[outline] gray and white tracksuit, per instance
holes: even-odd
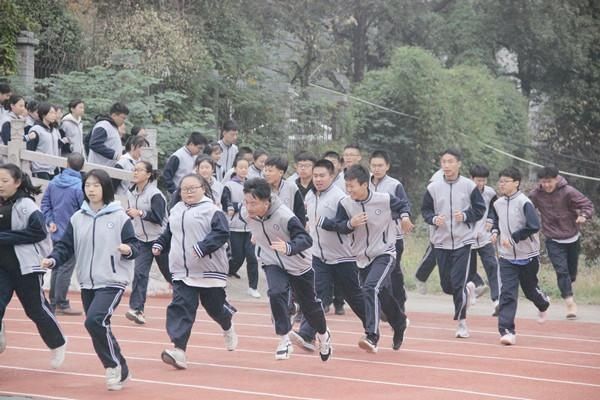
[[[108,166],[113,168],[123,152],[123,148],[120,135],[118,131],[118,127],[111,120],[103,119],[97,122],[93,128],[90,139],[90,146],[88,158],[88,162]]]
[[[36,151],[49,155],[57,156],[61,156],[61,150],[59,144],[61,138],[58,129],[54,128],[50,128],[40,123],[38,123],[31,128],[29,132],[35,132],[38,137],[38,143]],[[52,165],[34,161],[31,164],[31,169],[33,174],[47,173],[52,177],[55,173],[56,167]]]
[[[375,344],[379,339],[380,307],[385,313],[392,328],[396,331],[405,329],[406,317],[399,304],[392,292],[390,275],[395,263],[396,252],[395,248],[396,230],[394,220],[408,215],[409,206],[408,201],[399,199],[387,193],[374,192],[369,190],[366,200],[354,200],[348,196],[342,199],[338,206],[335,219],[321,217],[317,225],[325,230],[338,232],[349,236],[354,254],[357,258],[363,295],[365,303],[365,321],[367,337]],[[361,213],[366,213],[368,217],[366,224],[353,228],[350,223],[351,217]]]
[[[275,325],[275,330],[278,335],[288,334],[292,328],[289,316],[288,304],[291,286],[305,318],[312,327],[319,333],[325,333],[327,328],[321,301],[316,297],[314,283],[314,272],[311,266],[310,249],[313,242],[311,237],[291,210],[282,203],[278,196],[273,194],[270,201],[270,205],[264,217],[249,218],[246,208],[242,208],[241,214],[256,241],[257,253],[266,275],[268,286],[268,294]],[[275,240],[284,240],[287,245],[287,250],[284,254],[270,248]]]
[[[332,293],[331,289],[334,284],[338,284],[345,295],[345,299],[364,325],[365,317],[365,305],[363,295],[358,278],[358,271],[350,241],[350,237],[339,233],[325,230],[317,225],[319,217],[335,218],[339,202],[347,196],[338,186],[332,183],[329,187],[322,191],[311,189],[307,194],[305,199],[308,215],[308,225],[313,242],[312,251],[312,265],[315,272],[315,287],[317,295],[325,304],[330,304],[332,300]],[[299,329],[299,334],[309,341],[313,341],[316,332],[304,318]]]
[[[540,246],[538,232],[540,228],[540,220],[533,204],[526,195],[519,191],[510,196],[504,196],[496,200],[493,206],[495,211],[493,232],[498,234],[498,244],[501,287],[500,291],[498,325],[500,336],[509,333],[515,333],[515,325],[514,321],[517,307],[519,283],[526,297],[541,311],[545,311],[549,306],[548,297],[538,288],[538,278]]]
[[[474,282],[476,286],[481,286],[485,284],[477,272],[477,253],[480,257],[487,276],[490,289],[491,301],[497,301],[499,293],[499,284],[498,263],[496,255],[496,248],[491,242],[491,233],[485,226],[493,221],[489,218],[491,206],[497,197],[495,190],[488,186],[485,186],[482,192],[482,196],[486,205],[485,217],[475,223],[475,242],[471,247],[471,251],[468,280]]]
[[[277,190],[272,191],[277,195],[283,204],[288,208],[293,211],[304,227],[306,224],[306,209],[304,204],[304,200],[301,193],[296,184],[288,179],[282,179]]]
[[[470,248],[475,240],[475,225],[484,215],[486,206],[482,196],[475,183],[469,179],[460,176],[455,180],[451,181],[446,179],[434,181],[429,184],[422,203],[422,216],[427,223],[433,226],[430,235],[431,242],[435,250],[440,276],[440,283],[444,292],[453,295],[455,308],[454,319],[466,319],[467,297],[466,286],[469,269]],[[435,226],[435,219],[441,216],[445,216],[445,224],[441,226]],[[461,212],[463,216],[463,222],[458,222],[454,215],[456,211]]]
[[[156,257],[152,253],[152,244],[161,234],[167,223],[167,209],[166,200],[154,182],[148,182],[140,192],[136,186],[127,192],[128,208],[140,210],[143,215],[132,217],[135,234],[139,242],[139,254],[135,261],[135,268],[129,304],[130,309],[143,312],[146,299],[147,289],[152,261],[156,259],[157,264],[165,279],[170,282],[170,277],[167,252]]]
[[[229,227],[224,213],[207,197],[203,197],[197,204],[187,204],[181,201],[172,208],[167,227],[152,247],[163,251],[170,247],[169,256],[170,270],[173,277],[173,298],[167,310],[167,333],[176,347],[185,351],[189,339],[200,301],[211,318],[220,325],[223,330],[230,330],[233,311],[226,306],[226,295],[225,291],[228,267],[225,245],[229,237]]]
[[[72,152],[76,152],[82,154],[85,158],[85,150],[83,142],[83,125],[80,118],[79,120],[74,118],[72,114],[68,114],[62,118],[61,127],[65,133],[65,137],[68,138],[71,148]]]
[[[134,267],[134,259],[138,253],[138,244],[131,221],[118,201],[111,203],[96,212],[91,209],[85,201],[80,210],[73,215],[63,237],[55,245],[50,257],[55,260],[55,265],[61,265],[74,255],[77,263],[77,277],[80,283],[83,307],[86,315],[85,326],[91,337],[97,354],[105,368],[122,367],[122,373],[127,372],[127,365],[110,327],[110,319],[119,302],[126,287],[131,281]],[[117,250],[121,242],[130,246],[132,252],[125,257]]]
[[[228,145],[223,142],[223,140],[219,140],[218,143],[221,148],[222,152],[220,160],[220,169],[216,179],[223,182],[225,173],[233,168],[233,164],[238,153],[238,146],[234,144]]]
[[[195,161],[197,157],[190,152],[186,146],[183,146],[172,154],[167,161],[162,175],[168,192],[172,194],[175,193],[181,182],[184,176],[193,173]]]
[[[392,288],[393,292],[403,311],[404,309],[406,301],[406,292],[404,286],[404,277],[401,266],[401,257],[404,249],[403,232],[399,219],[395,219],[396,231],[396,240],[395,244],[396,250],[396,259],[395,266],[391,274]],[[410,202],[402,184],[398,180],[387,175],[385,175],[383,179],[377,183],[374,182],[374,177],[371,177],[370,184],[370,189],[376,192],[380,192],[387,193],[409,203],[410,208]]]

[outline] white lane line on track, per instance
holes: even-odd
[[[20,396],[23,397],[31,397],[32,399],[53,400],[78,400],[73,398],[72,398],[52,396],[45,394],[28,393],[7,391],[0,389],[0,395]]]
[[[434,391],[446,392],[509,400],[533,400],[529,398],[489,393],[485,392],[448,388],[437,386],[418,385],[384,381],[353,378],[341,376],[327,375],[287,371],[277,370],[262,368],[253,368],[207,363],[192,362],[188,361],[186,364],[200,366],[218,368],[249,370],[260,372],[324,379],[333,379],[356,383],[423,389]],[[312,398],[288,396],[261,392],[255,392],[232,389],[219,388],[207,386],[186,384],[134,378],[131,381],[136,382],[183,387],[222,391],[246,394],[256,394],[264,396],[293,399],[302,400],[317,400]],[[14,367],[0,364],[0,368],[20,370],[33,372],[54,373],[69,375],[91,377],[96,377],[105,378],[101,375],[89,374],[22,367]],[[162,360],[128,356],[127,359],[143,361],[162,362]],[[96,357],[96,354],[75,352],[67,352],[76,355]],[[48,351],[45,349],[40,349],[18,348],[22,350],[35,351]]]

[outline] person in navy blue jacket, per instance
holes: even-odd
[[[6,334],[3,319],[6,308],[15,292],[27,315],[35,324],[44,342],[52,351],[51,366],[56,369],[63,363],[66,350],[66,340],[46,300],[42,286],[44,271],[40,266],[41,256],[49,251],[50,246],[42,214],[33,200],[33,196],[40,193],[40,188],[32,186],[30,179],[14,164],[0,165],[0,354],[6,349]]]
[[[43,196],[41,203],[41,210],[44,215],[45,222],[54,243],[61,239],[73,214],[80,209],[83,199],[82,181],[80,172],[83,167],[85,160],[81,153],[71,153],[67,158],[67,168],[54,178],[49,184]],[[49,295],[51,304],[56,315],[81,315],[82,311],[71,308],[67,295],[75,265],[75,258],[71,257],[61,267],[52,269]]]
[[[63,236],[56,244],[50,256],[42,260],[41,266],[45,268],[53,268],[57,265],[61,265],[74,255],[77,261],[77,278],[81,285],[81,298],[86,315],[85,326],[91,336],[94,348],[106,371],[106,384],[108,390],[120,390],[123,384],[130,376],[128,366],[110,326],[111,317],[119,303],[126,287],[131,282],[134,269],[134,259],[138,254],[138,243],[131,220],[119,203],[114,201],[114,192],[111,179],[104,170],[90,170],[84,179],[84,202],[80,210],[72,216]]]

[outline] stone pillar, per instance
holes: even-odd
[[[17,55],[18,73],[27,91],[33,91],[34,87],[34,83],[35,47],[39,44],[39,40],[35,39],[33,32],[25,31],[21,31],[16,40]]]

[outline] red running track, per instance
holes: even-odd
[[[410,313],[411,322],[402,348],[396,352],[391,350],[391,328],[383,323],[379,354],[368,354],[358,348],[357,342],[361,334],[361,325],[351,312],[344,316],[329,315],[327,320],[332,333],[334,352],[329,362],[323,363],[317,354],[296,349],[289,360],[275,361],[274,353],[278,340],[274,333],[267,303],[237,301],[233,303],[239,310],[234,319],[240,340],[238,350],[226,352],[220,328],[202,310],[194,327],[187,354],[188,370],[177,371],[160,360],[160,353],[164,348],[171,347],[164,327],[167,298],[150,298],[146,309],[147,323],[143,326],[135,325],[124,317],[128,300],[124,298],[112,319],[112,326],[134,378],[119,392],[106,392],[104,372],[83,325],[83,317],[58,317],[69,341],[66,361],[58,371],[49,368],[50,353],[41,340],[32,322],[26,317],[17,300],[11,303],[4,318],[8,347],[0,357],[0,394],[50,399],[105,399],[107,395],[116,399],[192,399],[199,398],[228,399],[358,399],[362,400],[389,399],[541,399],[578,399],[587,400],[600,399],[600,324],[566,321],[548,321],[542,326],[531,320],[517,320],[518,344],[509,348],[499,345],[495,318],[474,316],[469,319],[471,339],[454,339],[455,325],[448,314]]]

